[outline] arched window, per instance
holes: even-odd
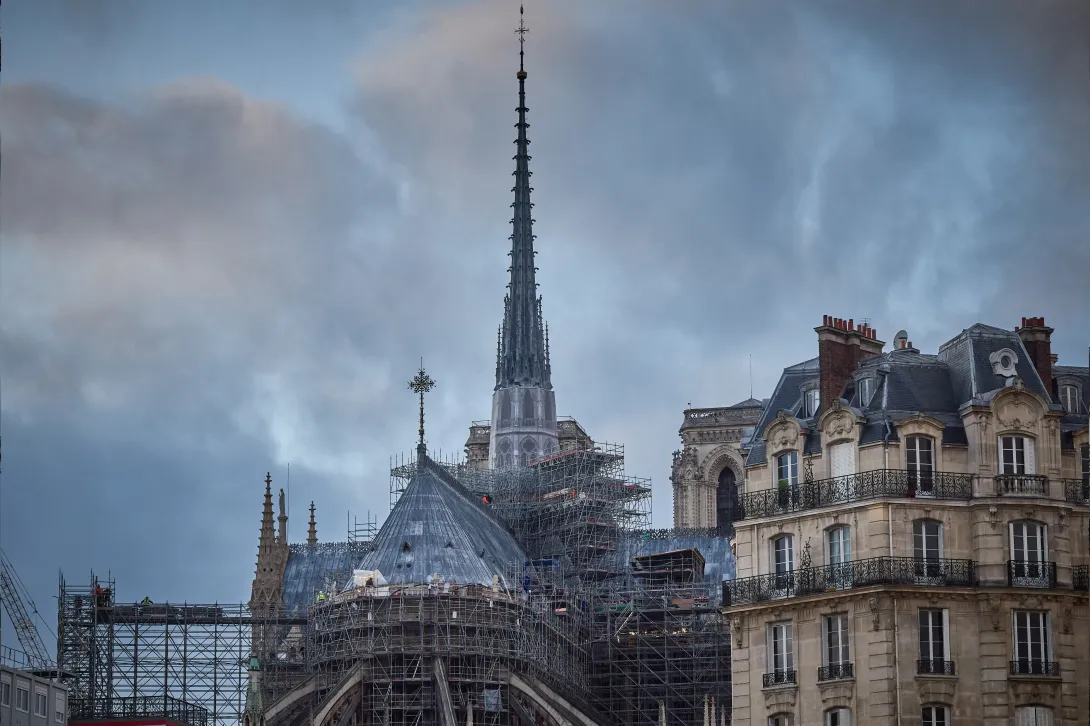
[[[850,709],[846,708],[834,708],[825,712],[825,726],[851,726],[852,721]]]
[[[1019,707],[1016,711],[1015,726],[1054,726],[1053,715],[1051,708],[1043,706],[1032,705]]]
[[[922,707],[922,726],[949,726],[950,723],[949,712],[946,706],[938,704],[929,704]]]
[[[719,529],[729,535],[733,534],[733,524],[737,499],[737,486],[736,477],[732,469],[728,466],[719,473],[716,494],[716,524]]]

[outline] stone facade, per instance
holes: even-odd
[[[1001,387],[973,397],[954,414],[901,411],[887,416],[875,436],[876,406],[856,408],[838,391],[815,417],[801,418],[786,410],[769,414],[759,427],[760,461],[749,461],[735,538],[737,579],[724,585],[724,611],[732,626],[733,724],[739,726],[834,724],[993,726],[1024,723],[1090,725],[1090,474],[1083,458],[1090,436],[1085,416],[1075,421],[1044,394],[1011,375]],[[936,357],[922,357],[905,341],[907,366],[939,368]],[[1055,362],[1041,351],[1047,338],[1027,357],[1013,342],[1015,353],[1038,365]],[[828,378],[843,382],[856,373],[839,367]],[[1042,720],[1023,720],[1032,708]],[[1016,459],[1018,474],[1004,473]]]
[[[478,421],[471,424],[465,447],[467,463],[471,468],[479,470],[486,470],[490,468],[491,425],[487,423]],[[559,417],[557,421],[557,444],[560,451],[567,451],[577,449],[583,450],[591,448],[593,441],[580,424],[576,420],[569,417]]]
[[[762,402],[751,399],[730,407],[691,409],[684,410],[684,420],[679,430],[683,448],[674,453],[671,477],[674,499],[674,528],[717,528],[730,523],[720,521],[738,492],[745,491],[745,462],[741,447],[743,442],[760,419],[763,411]]]

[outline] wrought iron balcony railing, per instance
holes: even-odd
[[[1073,577],[1072,581],[1073,589],[1080,591],[1086,591],[1090,592],[1090,565],[1081,565],[1073,568]]]
[[[917,661],[917,673],[921,675],[931,675],[956,676],[956,670],[954,661],[938,659],[921,659]]]
[[[1007,564],[1008,577],[1007,582],[1008,586],[1017,587],[1055,588],[1057,583],[1057,575],[1056,562],[1037,562],[1010,560]]]
[[[1042,475],[1010,474],[1001,474],[994,476],[997,496],[1049,496],[1049,481],[1047,477]]]
[[[824,681],[848,679],[854,678],[853,669],[853,664],[849,662],[834,664],[818,667],[818,682]]]
[[[751,519],[813,509],[850,502],[881,498],[927,497],[941,499],[969,500],[973,497],[972,474],[881,469],[833,478],[801,483],[791,486],[749,492],[739,497],[739,509],[735,519]]]
[[[1024,659],[1018,660],[1010,661],[1010,675],[1019,676],[1035,676],[1060,677],[1060,667],[1058,662]]]
[[[977,585],[976,564],[973,560],[938,559],[930,560],[901,557],[873,557],[847,563],[800,569],[787,573],[762,575],[726,581],[723,585],[723,605],[727,607],[840,590],[880,585],[917,585],[935,587],[969,587]]]
[[[1065,501],[1079,505],[1090,506],[1090,482],[1079,479],[1063,479],[1064,493]]]
[[[782,685],[797,684],[797,675],[795,670],[777,670],[763,675],[763,687],[767,688],[773,686]]]

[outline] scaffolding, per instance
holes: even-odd
[[[310,669],[317,681],[320,702],[356,668],[363,672],[359,706],[366,722],[399,726],[439,723],[438,708],[448,702],[458,722],[501,726],[508,724],[512,707],[509,685],[511,672],[532,676],[587,702],[587,658],[574,622],[552,608],[552,603],[528,592],[483,586],[436,585],[370,586],[350,590],[311,608],[306,650]]]
[[[112,578],[99,579],[92,574],[89,586],[71,585],[61,576],[59,586],[58,668],[69,687],[70,697],[89,713],[111,718],[133,717],[133,708],[157,698],[160,710],[164,703],[219,724],[240,722],[244,709],[248,680],[245,668],[250,658],[254,628],[290,630],[305,625],[305,617],[279,611],[254,614],[243,604],[128,604],[115,601],[116,586]],[[271,680],[275,683],[278,669],[274,666]]]
[[[454,457],[440,463],[475,497],[483,498],[511,531],[531,560],[553,559],[559,563],[566,575],[590,583],[617,576],[628,566],[623,557],[618,557],[618,546],[622,536],[649,528],[651,507],[650,480],[627,476],[624,471],[624,450],[621,444],[589,443],[533,461],[528,467],[479,470]],[[391,462],[391,504],[395,503],[416,472],[415,459],[402,457]]]
[[[592,608],[593,620],[590,647],[592,663],[591,684],[595,699],[616,724],[655,726],[663,722],[680,726],[710,725],[727,726],[731,721],[731,647],[729,627],[710,599],[703,579],[704,559],[696,549],[687,550],[633,558],[632,574],[598,589]]]

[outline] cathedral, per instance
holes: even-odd
[[[312,504],[307,543],[288,544],[283,496],[274,512],[271,476],[267,477],[255,576],[249,606],[254,621],[244,720],[246,726],[465,724],[544,726],[552,724],[728,724],[730,717],[730,637],[719,611],[723,580],[734,575],[731,547],[693,495],[696,527],[667,530],[650,529],[650,482],[625,475],[623,447],[594,442],[576,420],[557,417],[548,337],[536,275],[523,39],[527,28],[520,22],[517,125],[509,279],[498,334],[491,419],[471,425],[464,462],[434,461],[424,443],[424,395],[433,383],[422,368],[409,387],[421,397],[419,441],[414,459],[391,473],[402,481],[388,517],[375,535],[347,542],[319,543]],[[730,453],[721,454],[727,470],[742,475]]]

